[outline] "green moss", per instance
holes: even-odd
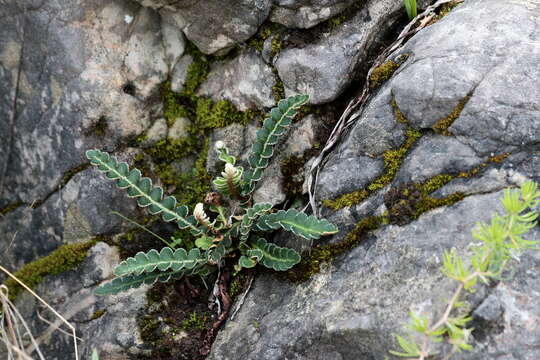
[[[464,108],[470,99],[471,95],[468,95],[458,103],[458,104],[448,116],[437,121],[432,127],[434,131],[442,135],[449,136],[453,135],[448,129],[460,115]]]
[[[225,100],[221,100],[215,103],[210,99],[198,98],[196,105],[196,126],[200,129],[204,130],[207,129],[222,128],[234,123],[246,124],[254,118],[260,112],[252,111],[241,112],[237,110],[233,104]]]
[[[90,241],[82,243],[67,244],[63,245],[48,255],[25,265],[14,274],[19,280],[29,287],[33,289],[41,283],[45,276],[59,274],[76,267],[86,258],[88,250],[97,242],[97,238]],[[24,289],[14,280],[10,278],[3,283],[9,288],[9,296],[10,300],[14,300]]]
[[[0,217],[4,216],[9,213],[22,206],[26,204],[25,203],[19,201],[8,205],[0,209]]]
[[[383,174],[366,187],[366,189],[361,189],[341,196],[333,200],[329,199],[323,201],[323,205],[334,210],[338,210],[345,207],[349,207],[357,204],[361,202],[374,192],[381,189],[392,182],[402,163],[406,155],[415,143],[422,135],[418,130],[409,127],[406,132],[406,139],[400,148],[393,150],[389,150],[383,153],[383,157],[385,169]]]
[[[451,2],[443,5],[440,10],[438,14],[427,24],[431,25],[437,22],[443,18],[451,12],[455,7],[459,5],[459,3],[455,2]]]
[[[271,43],[271,50],[270,55],[272,58],[277,55],[281,51],[283,47],[283,43],[281,39],[281,35],[279,34],[277,34],[272,38]]]
[[[391,60],[389,60],[374,69],[371,74],[369,79],[370,81],[369,87],[373,89],[378,87],[391,78],[394,73],[400,66],[400,64],[395,62]]]
[[[107,311],[106,309],[102,309],[95,311],[90,318],[90,320],[95,320],[103,316]]]
[[[180,95],[190,98],[193,100],[196,96],[196,91],[201,84],[205,81],[210,70],[210,63],[205,55],[201,52],[198,49],[195,45],[187,41],[186,52],[193,57],[193,61],[188,68],[186,76],[186,80],[184,84],[184,87]]]
[[[181,326],[184,330],[195,329],[200,330],[204,330],[209,317],[207,313],[200,313],[196,311],[192,311],[182,322],[182,326]]]
[[[373,216],[364,219],[357,223],[354,229],[339,243],[317,246],[312,249],[310,253],[302,255],[302,259],[295,267],[288,271],[279,275],[284,277],[288,280],[297,283],[308,280],[312,275],[319,272],[322,264],[331,262],[337,257],[360,245],[366,234],[370,231],[377,229],[385,222],[385,218],[380,216]]]

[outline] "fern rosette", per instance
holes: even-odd
[[[260,236],[264,233],[282,229],[308,240],[318,239],[322,236],[334,234],[339,230],[325,219],[319,219],[294,209],[272,212],[272,205],[268,203],[252,204],[251,194],[274,153],[275,145],[286,132],[298,110],[308,99],[308,95],[299,95],[280,101],[265,120],[257,135],[248,158],[249,170],[245,171],[222,143],[215,144],[219,159],[225,163],[223,172],[213,183],[219,194],[211,193],[205,198],[206,206],[202,203],[197,204],[191,215],[188,206],[178,204],[174,196],[165,196],[161,187],[153,185],[151,178],[143,177],[138,169],[130,169],[127,163],[118,161],[115,157],[99,150],[90,150],[85,153],[92,165],[102,172],[120,188],[126,190],[128,196],[136,199],[138,205],[147,209],[153,215],[159,215],[164,221],[176,223],[179,228],[188,230],[195,238],[193,248],[186,249],[180,246],[184,241],[173,236],[170,243],[161,238],[168,245],[159,251],[154,249],[139,253],[122,261],[114,270],[115,280],[96,289],[97,295],[114,294],[158,281],[164,282],[187,275],[206,276],[213,272],[222,273],[220,269],[234,261],[234,268],[238,271],[244,268],[252,268],[259,264],[277,271],[289,270],[300,261],[301,257],[295,250],[273,244]]]

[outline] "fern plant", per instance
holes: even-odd
[[[278,106],[272,110],[257,133],[248,158],[250,168],[246,171],[236,164],[236,158],[230,155],[228,150],[220,141],[216,146],[219,159],[224,162],[224,171],[213,182],[219,194],[214,193],[206,198],[206,205],[199,202],[191,212],[187,206],[178,204],[174,197],[164,195],[162,188],[153,186],[151,179],[142,176],[138,169],[130,169],[127,163],[118,161],[115,157],[99,150],[90,150],[85,153],[91,163],[101,171],[120,188],[126,190],[128,196],[136,199],[138,206],[147,208],[151,214],[160,216],[164,222],[173,222],[181,229],[187,229],[196,238],[195,247],[190,250],[180,247],[177,239],[159,251],[153,249],[147,252],[141,252],[123,261],[114,269],[115,279],[95,290],[98,295],[113,294],[146,284],[197,274],[205,276],[220,269],[224,264],[225,257],[235,259],[235,269],[252,268],[258,264],[279,271],[288,270],[300,261],[300,256],[295,250],[270,243],[262,237],[263,233],[283,229],[307,240],[318,239],[322,236],[337,233],[337,227],[329,222],[293,209],[272,212],[272,205],[268,203],[253,203],[251,196],[264,170],[268,165],[280,137],[284,135],[301,106],[307,102],[308,95],[298,95],[279,101]]]
[[[443,256],[443,266],[441,270],[444,275],[457,282],[456,289],[448,301],[444,312],[440,318],[430,321],[430,317],[409,313],[410,321],[407,327],[407,336],[395,335],[400,349],[396,351],[389,351],[393,355],[410,359],[423,360],[431,357],[436,354],[434,343],[441,343],[445,338],[452,347],[445,359],[450,359],[454,353],[464,350],[470,350],[472,347],[468,341],[473,329],[466,327],[472,318],[466,314],[466,303],[462,298],[465,292],[475,292],[478,283],[489,284],[490,280],[501,278],[503,272],[507,266],[509,260],[525,250],[536,248],[538,242],[525,239],[523,235],[536,226],[538,214],[535,210],[540,204],[540,192],[536,183],[532,182],[527,182],[522,185],[520,190],[512,190],[506,189],[502,201],[505,213],[501,215],[494,216],[490,224],[479,223],[473,231],[473,237],[481,243],[473,248],[471,253],[465,257],[460,256],[455,249],[445,252]]]

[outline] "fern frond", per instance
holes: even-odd
[[[259,230],[264,231],[276,230],[281,227],[282,228],[306,239],[318,239],[322,236],[334,234],[338,232],[338,228],[325,219],[319,219],[314,216],[309,215],[294,209],[287,210],[281,210],[276,213],[261,216],[255,225]]]
[[[123,261],[115,267],[114,272],[115,276],[136,275],[140,275],[143,273],[150,273],[158,270],[163,272],[170,269],[175,272],[185,269],[191,270],[197,265],[206,263],[206,259],[201,254],[200,250],[197,248],[190,249],[189,254],[185,249],[181,248],[174,250],[168,247],[164,247],[159,253],[154,248],[147,253],[141,252],[137,253],[135,257],[131,257]]]
[[[270,116],[266,118],[261,129],[256,132],[256,138],[251,150],[249,158],[250,170],[245,173],[246,188],[244,188],[243,195],[249,195],[255,188],[256,183],[261,179],[263,170],[267,167],[274,152],[274,148],[280,138],[286,131],[301,106],[305,104],[309,99],[309,95],[296,95],[279,101],[278,106],[274,108],[270,111]]]
[[[247,209],[246,213],[243,217],[240,227],[240,237],[241,241],[245,241],[248,239],[250,231],[252,227],[255,220],[262,215],[268,213],[272,208],[272,204],[268,203],[257,203],[251,208]]]
[[[95,295],[101,296],[111,294],[116,294],[120,292],[139,287],[144,284],[151,285],[155,283],[156,281],[165,282],[169,281],[172,277],[179,279],[185,274],[182,270],[177,272],[172,270],[167,272],[156,271],[149,273],[144,273],[140,275],[132,275],[116,278],[112,281],[99,287],[95,291]]]
[[[116,180],[116,185],[122,189],[126,189],[129,197],[137,198],[137,204],[141,207],[148,207],[149,211],[152,215],[156,215],[161,214],[164,221],[168,222],[175,221],[181,230],[188,228],[195,232],[201,231],[196,226],[196,221],[194,217],[188,216],[189,210],[187,206],[177,206],[177,200],[172,196],[163,197],[163,191],[161,187],[153,187],[151,178],[141,177],[141,171],[135,168],[130,171],[127,163],[123,162],[118,163],[117,158],[106,153],[95,149],[85,152],[92,165],[96,166],[100,171],[104,172],[107,178],[111,180]]]
[[[258,238],[250,244],[254,247],[253,251],[248,251],[248,256],[253,259],[262,255],[258,261],[260,263],[264,266],[278,271],[284,271],[289,269],[298,263],[301,259],[300,255],[292,249],[278,246],[272,243],[268,243],[264,238]]]
[[[219,192],[226,195],[236,197],[240,197],[239,190],[242,183],[243,175],[244,171],[242,167],[235,167],[230,163],[225,163],[225,171],[221,172],[222,177],[217,177],[213,182]]]

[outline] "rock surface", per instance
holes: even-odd
[[[287,48],[280,52],[275,63],[276,67],[285,87],[286,96],[297,93],[310,93],[310,104],[320,104],[329,102],[337,98],[353,80],[360,67],[365,66],[369,51],[381,41],[398,18],[392,16],[396,11],[401,10],[402,2],[397,0],[371,0],[353,17],[336,29],[329,32],[321,34],[320,39],[304,46]]]
[[[264,62],[260,55],[253,51],[249,51],[236,57],[231,61],[224,63],[219,63],[215,65],[209,74],[207,80],[203,83],[199,89],[198,94],[211,97],[216,102],[220,100],[230,100],[239,110],[244,111],[250,109],[270,108],[276,103],[272,93],[272,90],[276,83],[275,75],[273,73],[271,67]]]
[[[259,277],[234,321],[228,323],[214,344],[210,360],[225,360],[232,354],[243,359],[384,359],[396,345],[390,334],[400,332],[410,309],[431,314],[443,309],[443,299],[452,293],[452,283],[439,273],[442,252],[453,247],[464,253],[472,241],[470,232],[477,221],[488,221],[494,212],[502,209],[499,200],[505,187],[518,185],[527,179],[540,181],[538,140],[540,136],[536,79],[540,78],[536,64],[540,60],[538,23],[540,7],[536,2],[471,0],[457,7],[443,19],[419,32],[392,58],[406,53],[410,57],[375,94],[347,135],[333,152],[319,177],[319,199],[332,198],[349,191],[365,189],[369,178],[381,176],[388,170],[379,166],[373,173],[364,161],[379,161],[392,150],[400,150],[413,128],[419,131],[420,140],[414,141],[399,164],[394,180],[359,204],[336,211],[324,209],[322,213],[340,225],[342,232],[330,242],[342,240],[355,223],[370,215],[387,212],[384,195],[401,184],[425,181],[439,175],[457,176],[447,184],[441,184],[429,195],[437,198],[461,192],[466,198],[452,205],[434,209],[400,225],[384,225],[366,235],[361,245],[338,258],[300,285],[294,285],[266,274]],[[512,275],[468,298],[477,330],[473,332],[473,351],[458,356],[463,359],[510,358],[534,359],[539,356],[540,278],[540,250],[532,250],[520,257],[520,262],[512,262]],[[540,228],[536,227],[527,236],[531,239],[539,239]],[[441,119],[446,119],[447,128],[441,126]]]
[[[282,24],[290,28],[310,28],[342,12],[352,4],[355,0],[275,0],[275,6],[270,15],[270,21]]]
[[[225,53],[235,45],[246,40],[256,33],[259,26],[264,22],[268,15],[272,4],[272,0],[259,0],[255,1],[245,0],[232,0],[225,2],[218,0],[195,1],[185,0],[174,1],[168,0],[135,0],[143,5],[156,9],[169,18],[169,23],[174,24],[183,30],[187,38],[192,41],[204,54]]]
[[[476,221],[487,221],[495,208],[499,209],[498,199],[503,192],[472,196],[453,206],[432,211],[407,226],[389,226],[372,234],[363,245],[351,251],[305,283],[296,285],[277,280],[270,275],[260,276],[234,322],[230,321],[215,341],[211,360],[227,360],[232,353],[239,359],[384,359],[388,350],[394,347],[390,334],[399,331],[406,320],[408,308],[429,313],[435,310],[442,310],[441,298],[452,291],[452,286],[439,272],[442,249],[454,247],[464,250],[471,241],[470,232]],[[487,340],[476,345],[476,351],[465,358],[491,358],[496,354],[518,352],[523,357],[535,358],[536,351],[532,346],[537,344],[540,326],[530,319],[539,318],[538,298],[529,288],[539,289],[539,275],[540,251],[536,250],[521,258],[513,278],[498,284],[482,302],[495,302],[502,310],[504,316],[493,315],[496,326],[503,330],[499,333],[489,333]],[[530,234],[530,239],[539,238],[540,228]],[[481,306],[477,313],[484,314]]]
[[[173,92],[182,92],[193,57],[184,53],[188,39],[205,54],[211,69],[196,96],[232,102],[239,110],[271,108],[283,81],[286,95],[307,91],[313,104],[334,103],[308,109],[308,114],[295,122],[287,138],[282,141],[255,194],[255,200],[290,205],[283,186],[282,161],[292,154],[303,159],[296,175],[301,179],[324,133],[328,134],[339,115],[333,112],[351,99],[347,91],[404,19],[402,0],[372,0],[361,2],[350,0],[262,0],[206,1],[138,0],[37,2],[26,0],[0,4],[0,133],[6,136],[0,144],[0,264],[14,270],[64,244],[88,240],[98,235],[114,236],[129,229],[126,223],[108,213],[112,209],[137,220],[142,213],[95,170],[85,167],[85,149],[102,148],[130,161],[148,147],[160,140],[169,141],[185,136],[187,126],[199,120],[191,107],[175,123],[163,112],[161,84],[170,79]],[[331,199],[367,187],[396,164],[389,181],[358,203],[336,211],[323,207],[321,212],[342,230],[328,242],[339,242],[362,218],[391,212],[390,195],[401,186],[427,181],[439,175],[454,177],[449,183],[436,185],[430,195],[436,199],[462,194],[463,200],[378,229],[366,235],[361,245],[341,256],[302,284],[294,285],[267,274],[259,275],[240,312],[219,334],[209,359],[306,359],[383,359],[395,345],[389,334],[399,331],[410,307],[419,310],[439,310],[453,286],[438,273],[442,251],[454,247],[464,252],[471,241],[470,232],[476,221],[487,221],[498,208],[502,189],[530,179],[540,181],[539,29],[540,7],[536,0],[467,0],[443,19],[419,32],[389,58],[410,55],[389,80],[377,89],[353,126],[331,154],[319,177],[317,200]],[[101,360],[152,357],[150,344],[142,343],[136,319],[146,306],[145,287],[120,296],[96,298],[92,289],[111,276],[111,269],[119,260],[118,251],[100,242],[77,269],[46,278],[36,290],[60,312],[68,316],[84,339],[80,358],[89,358],[92,347],[100,349]],[[474,348],[464,359],[506,358],[513,359],[539,359],[540,337],[540,251],[530,251],[514,264],[511,276],[469,298],[475,323]],[[210,148],[221,139],[235,156],[245,160],[261,119],[256,119],[245,126],[238,124],[210,131]],[[47,359],[62,359],[72,352],[70,338],[57,334],[42,345]],[[25,293],[17,301],[38,334],[46,328],[33,312],[40,307]],[[200,154],[191,153],[169,165],[183,173],[191,172]],[[222,170],[213,151],[208,151],[207,170],[214,175]],[[296,242],[299,249],[311,245],[278,235],[276,241]],[[404,148],[415,129],[421,137]],[[537,227],[529,236],[539,239],[540,231]],[[256,45],[265,36],[262,54]],[[275,52],[274,38],[284,49]],[[188,105],[197,101],[177,96]],[[264,24],[268,19],[281,25]],[[418,1],[424,8],[430,1]]]
[[[84,341],[79,343],[79,355],[81,359],[90,359],[92,350],[96,348],[102,360],[128,359],[132,356],[143,355],[147,349],[138,335],[138,324],[134,315],[146,305],[145,293],[147,285],[115,296],[99,297],[93,294],[96,287],[112,276],[113,265],[119,263],[118,251],[104,243],[98,243],[89,252],[87,259],[77,268],[59,275],[49,277],[38,287],[37,292],[40,296],[48,300],[49,304],[72,324]],[[42,306],[30,293],[25,293],[18,298],[17,305],[25,316],[36,337],[45,332],[48,326],[38,318],[37,311],[47,320],[51,322],[59,321],[56,317]],[[73,340],[67,335],[53,333],[53,341],[46,341],[39,347],[46,359],[59,360],[74,357]]]

